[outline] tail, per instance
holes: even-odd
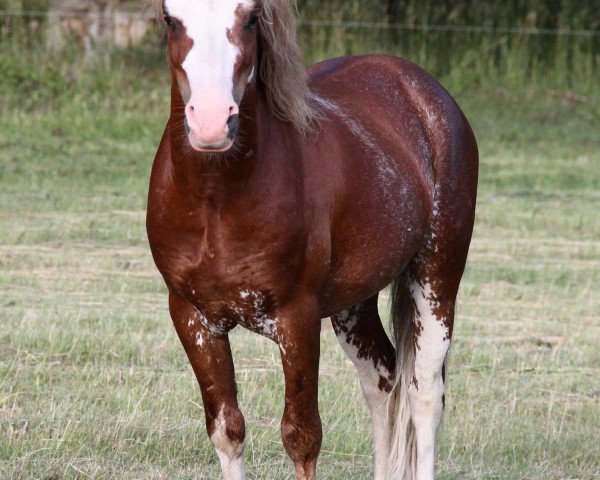
[[[390,454],[388,462],[387,478],[391,480],[414,480],[416,476],[416,444],[415,431],[411,421],[408,393],[408,387],[413,378],[414,373],[415,353],[414,335],[413,331],[414,303],[409,289],[407,276],[404,272],[394,281],[391,291],[392,298],[391,313],[391,323],[396,351],[396,381],[393,389],[388,398],[387,408],[390,425]]]

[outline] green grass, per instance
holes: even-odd
[[[165,287],[151,260],[144,229],[145,196],[151,162],[167,113],[167,78],[153,71],[133,82],[116,68],[112,84],[92,70],[77,83],[48,93],[48,78],[42,77],[32,100],[26,88],[0,101],[0,478],[15,479],[217,479],[217,459],[205,434],[199,390],[168,318]],[[478,134],[482,160],[478,216],[470,260],[461,293],[455,337],[448,369],[447,413],[440,438],[439,469],[441,479],[596,479],[600,470],[600,348],[600,214],[600,139],[598,135],[600,92],[581,98],[566,92],[506,85],[454,91]],[[292,479],[292,469],[279,440],[283,380],[276,347],[263,338],[236,328],[232,336],[242,406],[248,425],[247,461],[250,479]],[[319,470],[321,479],[366,479],[371,473],[369,419],[352,365],[345,359],[328,326],[323,330],[320,402],[325,435]]]

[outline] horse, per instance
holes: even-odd
[[[372,417],[375,479],[433,480],[436,437],[444,407],[445,361],[451,340],[457,292],[465,266],[474,223],[478,169],[478,149],[471,127],[456,103],[438,82],[418,66],[394,56],[371,55],[334,58],[305,69],[296,36],[297,17],[286,0],[163,0],[162,5],[167,34],[168,61],[172,78],[170,115],[153,164],[148,195],[147,232],[154,261],[167,286],[170,316],[200,386],[208,435],[215,448],[225,480],[244,480],[245,422],[238,404],[234,365],[227,334],[238,324],[277,343],[285,381],[285,405],[281,425],[282,444],[294,464],[296,480],[314,480],[323,433],[318,407],[318,373],[322,319],[330,318],[339,343],[358,371],[361,387]],[[390,285],[392,335],[387,335],[378,312],[378,294]]]

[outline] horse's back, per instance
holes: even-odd
[[[466,169],[470,172],[477,169],[477,148],[472,131],[464,115],[450,94],[430,75],[417,65],[398,57],[387,55],[365,55],[336,58],[319,63],[309,68],[309,83],[316,95],[337,106],[357,122],[373,140],[380,141],[385,147],[388,142],[393,143],[398,156],[409,157],[419,169],[424,181],[433,189],[437,177],[463,176]]]

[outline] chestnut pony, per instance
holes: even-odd
[[[297,479],[314,480],[322,435],[318,406],[319,342],[322,318],[330,317],[339,342],[356,367],[372,419],[374,439],[374,479],[434,479],[435,437],[444,406],[444,362],[450,345],[457,292],[465,264],[474,220],[478,163],[477,145],[466,118],[446,91],[422,69],[396,57],[378,55],[332,59],[304,70],[295,35],[296,18],[287,0],[165,0],[162,5],[168,32],[168,55],[172,76],[170,116],[154,163],[149,190],[147,229],[154,260],[168,287],[170,315],[201,387],[208,432],[227,480],[244,479],[245,422],[239,408],[228,332],[238,324],[267,337],[279,345],[285,379],[285,406],[281,427],[282,443],[294,463]],[[393,342],[388,339],[377,310],[378,292],[391,284]]]

